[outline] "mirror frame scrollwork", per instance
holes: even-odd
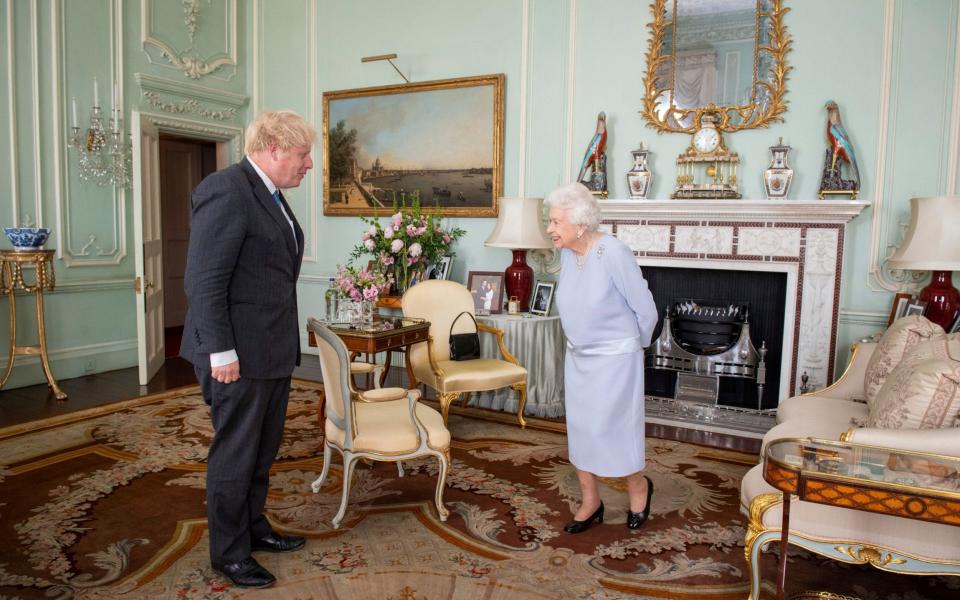
[[[755,34],[754,71],[754,87],[764,86],[769,94],[769,101],[764,108],[755,102],[738,106],[710,104],[705,106],[671,110],[661,119],[658,114],[658,98],[667,89],[656,89],[657,71],[665,62],[674,60],[675,53],[664,55],[662,51],[666,32],[675,27],[676,13],[675,0],[654,0],[650,6],[653,16],[647,54],[647,69],[644,81],[645,93],[641,113],[647,121],[647,126],[656,128],[659,132],[693,133],[699,127],[704,114],[714,114],[716,129],[729,132],[753,128],[767,127],[774,122],[783,121],[783,113],[787,110],[786,93],[786,81],[791,68],[785,59],[792,45],[792,39],[783,22],[783,16],[791,9],[783,7],[783,0],[770,0],[770,11],[760,11],[761,3],[757,2],[757,30]],[[757,58],[761,52],[769,53],[775,61],[770,82],[758,80],[756,70]],[[761,46],[759,42],[759,20],[764,17],[769,18],[771,23],[770,44]],[[674,3],[674,20],[667,20],[667,2]],[[692,114],[689,126],[685,127],[679,124]],[[669,122],[671,113],[677,124]],[[738,115],[740,122],[732,122]]]

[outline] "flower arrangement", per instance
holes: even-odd
[[[338,265],[335,281],[341,297],[356,301],[368,301],[375,302],[378,298],[388,287],[386,278],[383,273],[376,270],[364,269],[358,269],[350,265],[344,266]]]
[[[361,236],[361,242],[352,250],[351,259],[357,259],[365,254],[373,255],[380,272],[394,280],[397,286],[404,290],[408,287],[412,275],[429,267],[445,256],[454,256],[450,246],[466,233],[460,228],[443,229],[439,217],[421,210],[418,192],[411,194],[411,205],[406,207],[406,196],[402,195],[400,206],[394,205],[396,211],[384,225],[379,218],[361,218],[369,227]]]

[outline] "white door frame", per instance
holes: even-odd
[[[138,119],[131,119],[131,124],[136,124],[136,130],[131,130],[132,138],[139,140],[143,130],[152,130],[204,141],[216,142],[217,168],[222,168],[243,158],[243,127],[211,123],[171,115],[141,112]],[[149,364],[150,349],[160,349],[161,357],[163,353],[163,333],[162,310],[158,327],[147,327],[145,318],[147,307],[145,283],[141,279],[145,271],[144,248],[136,248],[135,281],[137,320],[139,385],[145,386],[155,373],[156,365]],[[141,180],[133,185],[134,226],[137,230],[136,239],[142,240],[150,236],[144,229],[143,214],[159,214],[159,207],[151,204],[159,201],[159,194],[142,194],[143,185],[151,185],[151,173],[159,173],[159,155],[155,153],[148,159],[148,164],[141,163],[141,157],[137,151],[133,161],[136,174],[140,174]],[[162,305],[162,289],[156,298],[151,299],[151,304],[158,302]],[[154,339],[158,334],[161,339]]]

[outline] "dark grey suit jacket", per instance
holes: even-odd
[[[296,244],[289,224],[258,174],[246,158],[240,162],[206,177],[193,193],[191,229],[185,277],[185,286],[188,308],[181,345],[181,356],[199,368],[210,369],[209,354],[236,348],[242,377],[267,379],[289,377],[300,360],[300,346],[296,286],[303,255],[304,239],[302,230],[289,206],[283,206],[294,223]]]

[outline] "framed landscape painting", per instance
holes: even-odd
[[[441,216],[478,217],[497,217],[497,199],[502,194],[504,105],[504,75],[497,74],[464,78],[328,92],[323,94],[323,206],[325,215],[387,215],[396,203],[410,205],[412,197],[418,197],[425,210],[436,208]]]

